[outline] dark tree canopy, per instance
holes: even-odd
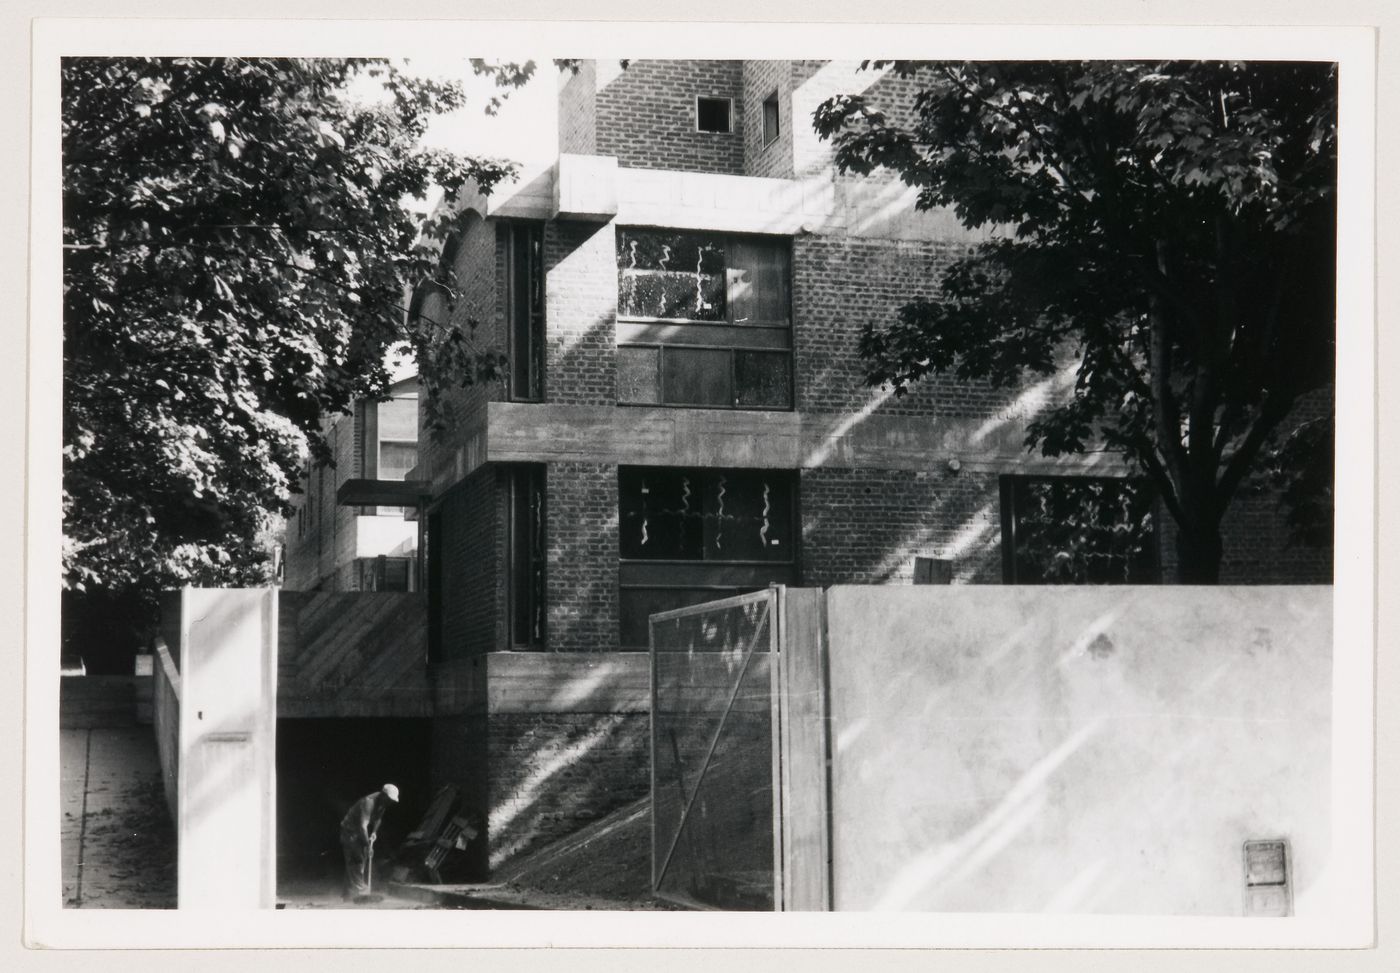
[[[426,384],[467,383],[493,374],[499,356],[473,347],[469,335],[405,316],[404,287],[439,270],[405,198],[424,198],[435,184],[451,193],[470,179],[488,191],[511,167],[419,147],[429,120],[464,104],[461,86],[410,77],[385,60],[65,58],[62,69],[65,587],[118,591],[257,582],[265,571],[258,536],[290,500],[307,443],[324,455],[318,420],[387,389],[386,352],[405,343],[416,349]],[[504,88],[524,82],[534,65],[502,66]]]
[[[911,300],[894,321],[867,327],[860,341],[869,383],[903,389],[927,374],[946,373],[1008,385],[1051,371],[1071,352],[1078,367],[1072,397],[1030,422],[1026,446],[1051,456],[1082,451],[1097,442],[1120,451],[1131,469],[1148,477],[1178,526],[1179,580],[1214,583],[1221,559],[1220,518],[1252,476],[1273,470],[1300,534],[1330,540],[1331,416],[1298,426],[1289,415],[1309,392],[1327,396],[1334,372],[1337,94],[1335,64],[1291,62],[872,62],[919,83],[911,118],[894,120],[858,95],[833,97],[817,109],[815,127],[834,142],[839,168],[864,174],[886,166],[918,190],[918,208],[949,206],[968,227],[994,226],[1000,231],[946,271],[938,299]]]

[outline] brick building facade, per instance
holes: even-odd
[[[402,506],[347,504],[340,502],[345,485],[352,480],[402,480],[417,463],[417,378],[403,376],[393,386],[390,399],[382,403],[358,402],[351,414],[325,419],[322,427],[330,447],[332,464],[308,462],[285,530],[284,588],[295,591],[407,591],[417,589],[417,525],[405,520]]]
[[[1023,449],[1026,422],[1073,381],[1068,373],[1011,390],[940,378],[897,398],[863,384],[856,342],[863,324],[888,320],[912,297],[934,294],[942,268],[984,239],[944,212],[915,212],[912,191],[888,177],[840,177],[807,120],[817,103],[836,92],[863,90],[898,113],[913,95],[915,83],[819,61],[588,61],[560,80],[559,160],[491,196],[466,199],[442,258],[456,276],[459,297],[450,311],[436,292],[417,295],[423,314],[474,322],[480,342],[509,352],[509,379],[453,393],[446,433],[422,432],[417,478],[432,485],[426,515],[427,590],[437,723],[433,760],[437,782],[457,784],[488,818],[489,843],[477,851],[481,873],[648,791],[646,614],[771,584],[910,583],[917,558],[935,558],[959,584],[1012,581],[1009,518],[1025,477],[1121,477],[1118,460],[1100,452],[1048,461]],[[1288,549],[1272,500],[1242,502],[1228,537],[1224,581],[1329,582],[1331,554]],[[1144,572],[1170,565],[1170,531],[1158,529]]]

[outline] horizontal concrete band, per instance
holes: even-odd
[[[917,190],[893,179],[837,179],[827,170],[797,179],[620,167],[614,157],[564,154],[548,166],[526,170],[515,182],[496,187],[489,196],[469,188],[458,195],[454,210],[473,210],[485,217],[546,220],[563,219],[729,232],[786,235],[817,233],[881,239],[930,240],[976,244],[992,237],[990,229],[969,230],[947,209],[919,210],[916,206]]]
[[[1024,450],[1025,420],[1020,418],[947,418],[640,407],[559,405],[490,402],[477,427],[457,450],[446,454],[431,479],[436,496],[486,463],[585,462],[640,465],[786,469],[844,468],[950,472],[950,462],[969,472],[1076,473],[1120,467],[1115,455],[1099,452],[1049,459]]]

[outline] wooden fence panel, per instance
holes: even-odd
[[[361,592],[285,592],[280,593],[278,716],[283,717],[426,717],[432,714],[430,689],[427,679],[427,605],[421,593]]]

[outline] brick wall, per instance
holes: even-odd
[[[598,87],[596,98],[596,153],[617,157],[620,166],[634,168],[660,168],[685,171],[738,174],[744,173],[744,94],[742,62],[731,60],[637,60]],[[719,134],[696,131],[696,96],[733,98],[731,134]]]
[[[492,467],[478,471],[446,494],[438,511],[442,519],[441,549],[442,593],[442,661],[446,661],[487,652],[505,646],[507,616],[505,590],[506,576],[506,493],[502,474]]]
[[[1223,552],[1219,582],[1223,584],[1331,584],[1333,579],[1333,549],[1290,544],[1286,512],[1275,497],[1268,495],[1243,495],[1236,498],[1227,511],[1221,526]],[[1161,560],[1163,582],[1173,583],[1178,560],[1176,548],[1178,529],[1170,514],[1164,511],[1161,522]]]
[[[1223,554],[1220,573],[1220,584],[1329,584],[1333,583],[1334,551],[1330,546],[1322,548],[1294,543],[1286,520],[1287,509],[1266,485],[1247,479],[1227,510],[1221,526]],[[1280,436],[1303,423],[1329,416],[1334,408],[1331,388],[1317,391],[1302,399],[1281,426]],[[1176,552],[1177,528],[1169,513],[1163,509],[1161,558],[1163,579],[1173,581],[1179,560]]]
[[[353,570],[356,537],[355,520],[360,508],[338,506],[335,492],[345,480],[359,475],[359,451],[354,418],[349,415],[337,415],[323,420],[323,427],[335,466],[312,463],[310,477],[301,482],[302,492],[297,498],[286,527],[286,556],[284,587],[290,590],[355,590],[357,578]]]
[[[504,352],[507,348],[505,313],[498,295],[503,292],[506,269],[505,243],[498,239],[496,224],[484,221],[473,211],[461,217],[451,267],[457,296],[451,307],[440,292],[429,292],[422,304],[422,314],[445,326],[455,325],[470,336],[478,350]],[[424,469],[433,470],[442,450],[451,450],[461,442],[473,419],[480,414],[486,402],[502,398],[505,392],[500,382],[450,390],[444,397],[451,427],[442,435],[434,435],[420,425],[420,464]],[[420,394],[420,418],[423,398]]]
[[[478,820],[486,819],[490,809],[490,779],[491,767],[487,760],[488,720],[484,714],[436,716],[432,721],[430,756],[430,777],[433,793],[450,784],[458,789],[463,813],[478,815]],[[489,876],[488,859],[488,838],[483,836],[469,843],[459,862],[443,876],[445,880],[482,880]]]
[[[649,789],[649,720],[645,713],[573,713],[539,714],[500,713],[437,718],[433,722],[432,773],[434,790],[448,783],[460,788],[464,808],[482,815],[488,822],[486,839],[473,842],[464,858],[462,878],[484,879],[511,859],[569,835],[587,823],[646,795]]]
[[[616,235],[614,226],[556,220],[545,225],[544,242],[546,277],[546,342],[545,399],[551,403],[588,404],[615,404],[617,400],[615,334],[617,295]]]
[[[552,651],[616,651],[618,647],[617,540],[618,497],[616,464],[549,463],[546,476],[547,558],[547,648]]]
[[[991,416],[1008,405],[1021,392],[943,377],[924,380],[903,397],[895,398],[865,386],[857,339],[867,322],[879,326],[895,321],[899,308],[916,297],[935,295],[945,267],[967,253],[965,245],[918,241],[899,241],[804,234],[793,239],[793,335],[797,406],[799,411],[839,413],[861,411],[878,401],[875,413],[888,415]]]
[[[911,583],[915,555],[953,559],[956,582],[997,583],[1001,577],[1000,542],[1001,527],[997,476],[993,474],[922,472],[827,468],[801,471],[800,488],[802,531],[802,585]]]
[[[789,178],[793,176],[793,125],[795,120],[792,109],[792,62],[781,60],[745,60],[743,65],[745,175],[758,177]],[[776,90],[778,94],[779,135],[770,145],[763,142],[763,101]]]
[[[580,61],[578,71],[564,74],[557,102],[558,149],[561,154],[597,154],[596,125],[596,102],[597,64],[591,60]]]

